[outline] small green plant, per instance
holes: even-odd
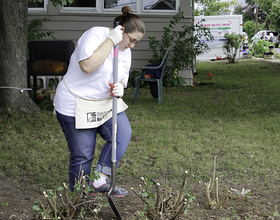
[[[6,207],[10,206],[9,205],[8,202],[2,202],[2,205]]]
[[[85,210],[82,210],[79,215],[78,217],[82,219],[84,218],[86,213]],[[83,209],[84,209],[84,208],[83,207]]]
[[[184,195],[186,199],[189,203],[194,202],[192,201],[196,199],[197,198],[193,195],[192,195],[188,189],[185,189],[185,194]],[[184,211],[185,214],[190,211],[191,205],[189,204],[187,204],[186,209]]]
[[[40,201],[36,201],[34,207],[33,205],[33,210],[38,213],[38,214],[44,218],[44,217],[49,215],[51,213],[51,209],[44,209],[43,206],[42,206]]]
[[[155,195],[153,192],[149,192],[149,191],[150,190],[146,189],[147,191],[142,193],[142,195],[141,193],[142,197],[146,198],[148,202],[148,206],[154,206],[155,202],[154,203]],[[148,188],[152,187],[153,183],[154,182],[147,182],[148,180],[146,179],[144,180],[142,181],[144,181],[147,188]],[[147,208],[147,207],[145,207],[144,209],[146,212]]]
[[[223,49],[226,55],[228,60],[229,60],[229,63],[235,63],[236,59],[237,56],[239,52],[242,45],[242,43],[243,39],[241,34],[237,34],[234,32],[230,33],[226,33],[224,36],[227,40],[224,42]]]
[[[210,50],[210,49],[205,41],[214,39],[213,38],[208,27],[203,27],[203,21],[199,24],[193,25],[189,25],[185,24],[180,27],[180,22],[184,17],[183,12],[173,15],[173,19],[170,22],[168,26],[164,28],[163,34],[160,40],[156,40],[155,36],[149,36],[149,47],[152,51],[152,58],[148,61],[152,64],[160,63],[169,47],[172,52],[169,57],[170,62],[167,65],[166,73],[163,79],[163,85],[170,87],[178,86],[183,84],[184,80],[183,78],[178,76],[178,72],[184,69],[193,68],[193,61],[197,56],[202,54]],[[200,39],[204,39],[203,41]]]
[[[269,185],[269,181],[265,181],[264,184],[265,187],[267,188]]]
[[[237,212],[237,210],[232,207],[229,208],[231,208],[233,213],[236,214]]]
[[[276,212],[273,212],[273,216],[278,217],[280,215]]]
[[[275,211],[273,212],[273,216],[278,217],[279,217],[279,213],[277,209],[277,207],[275,207]]]

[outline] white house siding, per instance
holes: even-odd
[[[68,39],[72,40],[75,44],[84,31],[94,26],[106,26],[110,27],[113,25],[113,21],[116,16],[121,13],[115,12],[110,13],[106,12],[102,13],[90,12],[92,13],[78,12],[61,12],[60,7],[54,7],[51,2],[48,5],[47,12],[37,13],[29,13],[28,19],[29,21],[35,18],[48,18],[51,20],[48,22],[43,24],[42,28],[39,30],[45,31],[47,30],[54,31],[54,34],[57,39]],[[168,13],[164,14],[156,13],[138,13],[134,13],[138,15],[143,19],[146,27],[146,33],[142,40],[135,47],[132,51],[132,69],[140,70],[144,66],[148,63],[148,59],[151,57],[151,53],[149,49],[148,36],[155,36],[159,40],[163,32],[163,27],[168,25],[170,20],[175,13]],[[192,13],[192,9],[190,5],[190,0],[180,0],[180,11],[184,11],[185,19],[181,21],[184,23],[190,24],[193,22]]]

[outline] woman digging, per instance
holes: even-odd
[[[111,116],[112,110],[112,96],[118,96],[117,132],[116,143],[117,141],[116,163],[116,167],[125,153],[130,141],[132,130],[128,119],[124,111],[127,107],[121,98],[124,93],[124,89],[127,85],[131,63],[131,50],[142,38],[145,32],[145,26],[143,22],[137,15],[133,14],[130,7],[126,6],[122,8],[122,14],[114,19],[120,24],[115,28],[101,27],[93,27],[85,32],[77,42],[77,46],[71,57],[68,69],[63,81],[60,82],[56,91],[54,102],[57,118],[61,126],[66,138],[70,152],[69,175],[70,185],[70,190],[74,192],[74,185],[83,169],[85,175],[90,176],[92,163],[94,155],[96,142],[96,135],[99,134],[106,142],[100,154],[96,169],[100,174],[100,178],[91,183],[88,179],[88,182],[93,194],[108,192],[110,185],[111,164],[112,120]],[[114,46],[118,44],[119,49],[118,60],[118,76],[119,82],[113,84],[113,72]],[[112,195],[116,197],[121,197],[126,196],[128,191],[115,185]],[[81,119],[82,111],[86,112],[86,120]]]

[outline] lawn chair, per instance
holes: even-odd
[[[170,49],[169,48],[166,52],[162,61],[158,66],[146,66],[141,69],[141,76],[136,77],[135,80],[135,91],[134,95],[133,104],[137,101],[138,96],[140,87],[140,82],[143,81],[149,82],[152,83],[156,83],[157,88],[157,92],[158,102],[160,105],[162,101],[162,79],[165,73],[169,52]],[[160,76],[156,76],[148,75],[147,73],[150,71],[158,71],[156,70],[160,70]]]

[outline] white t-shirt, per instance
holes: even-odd
[[[89,74],[83,72],[79,65],[79,61],[89,58],[98,47],[107,39],[110,29],[106,27],[93,27],[85,32],[80,38],[77,43],[77,46],[72,54],[67,72],[64,77],[64,79],[68,87],[76,96],[88,99],[105,99],[111,97],[109,83],[113,83],[113,68],[114,50],[113,48],[108,56],[98,70]],[[67,88],[62,79],[57,88],[54,103],[55,110],[62,114],[69,116],[75,116],[76,99]],[[123,81],[126,88],[128,80],[131,63],[131,51],[129,48],[124,51],[119,51],[118,58],[118,82]]]

